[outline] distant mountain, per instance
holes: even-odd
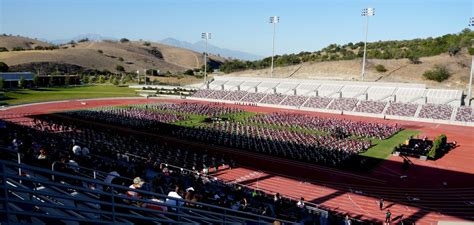
[[[107,37],[102,36],[98,34],[82,34],[84,35],[80,35],[67,39],[61,39],[48,41],[51,43],[57,45],[64,44],[69,42],[73,40],[74,41],[76,42],[82,39],[88,38],[90,41],[94,41],[113,40],[118,40],[117,38]]]
[[[265,57],[253,54],[240,51],[232,50],[215,46],[208,43],[208,50],[210,54],[219,55],[223,57],[233,58],[245,60],[257,60]],[[190,43],[185,41],[181,41],[173,38],[167,38],[160,41],[160,43],[173,46],[192,50],[198,52],[205,52],[205,41],[199,41],[195,43]]]

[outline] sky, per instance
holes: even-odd
[[[200,40],[202,32],[212,32],[212,38],[209,43],[220,47],[247,52],[263,56],[271,55],[273,28],[269,21],[270,16],[280,16],[280,23],[276,24],[275,43],[275,54],[296,53],[303,51],[316,51],[333,43],[340,44],[363,41],[365,37],[365,18],[361,16],[362,8],[375,7],[375,16],[369,18],[368,41],[410,39],[440,36],[449,33],[456,33],[468,27],[468,20],[474,13],[473,0],[0,0],[0,33],[19,35],[49,40],[65,39],[84,34],[98,34],[106,37],[150,40],[157,41],[170,37],[194,43]]]

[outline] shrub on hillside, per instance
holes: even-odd
[[[474,48],[470,47],[472,48],[468,48],[468,51],[470,55],[474,55]]]
[[[385,65],[379,64],[375,66],[376,71],[379,72],[383,73],[387,71],[387,69],[383,66]]]
[[[408,55],[408,58],[410,62],[410,63],[415,64],[421,64],[421,61],[420,61],[418,56],[414,55],[410,55],[409,57]]]
[[[8,49],[4,47],[0,47],[0,52],[8,52]]]
[[[97,49],[98,53],[103,54],[103,51],[99,49],[98,51]]]
[[[121,38],[120,41],[122,43],[130,42],[129,41],[129,39],[125,38]]]
[[[186,75],[194,75],[194,71],[190,69],[187,70],[183,73]]]
[[[151,44],[151,43],[146,41],[142,44],[145,46],[150,46]]]
[[[120,72],[124,72],[125,70],[125,68],[123,66],[119,65],[117,65],[116,68],[116,70]]]
[[[14,51],[23,51],[26,50],[22,47],[15,47],[11,50]]]
[[[122,62],[125,60],[121,57],[119,57],[118,60]]]
[[[9,67],[6,63],[2,62],[0,62],[0,72],[8,72],[9,71]]]
[[[433,69],[425,72],[423,74],[424,77],[429,80],[433,80],[439,82],[441,82],[449,78],[450,77],[450,73],[448,69],[444,66],[436,65]]]
[[[78,43],[87,42],[90,40],[88,38],[84,38],[79,40],[78,39]]]
[[[451,46],[450,48],[449,46],[448,52],[450,56],[454,56],[458,54],[460,52],[461,48],[458,46]]]

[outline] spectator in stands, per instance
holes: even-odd
[[[303,209],[304,209],[305,206],[304,199],[302,196],[299,201],[298,201],[296,205],[297,205],[298,208]]]
[[[135,177],[133,180],[133,184],[132,184],[128,187],[131,189],[140,189],[144,183],[140,177]],[[127,195],[130,197],[140,198],[139,193],[129,190],[128,192],[127,190]]]
[[[183,201],[175,200],[178,199],[182,199],[181,195],[180,194],[180,187],[177,185],[175,185],[175,187],[174,191],[170,191],[167,196],[172,198],[167,198],[166,200],[166,204],[170,205],[181,206],[185,203]],[[176,211],[177,209],[173,207],[168,208],[173,211]]]
[[[384,200],[382,197],[379,201],[379,209],[382,210],[383,210],[384,204]]]
[[[81,156],[82,154],[82,150],[80,146],[76,144],[76,145],[73,146],[72,149],[73,154],[77,156]]]
[[[90,153],[89,148],[87,148],[86,146],[81,149],[82,153],[83,156],[88,157]]]

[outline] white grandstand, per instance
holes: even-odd
[[[474,110],[462,108],[458,110],[461,106],[463,94],[462,90],[446,89],[429,89],[424,84],[367,82],[349,81],[320,80],[285,79],[271,78],[239,77],[215,77],[213,81],[202,87],[191,97],[216,101],[225,101],[233,103],[257,103],[263,105],[269,105],[286,108],[295,108],[307,110],[379,117],[414,120],[468,124],[474,123],[474,116],[468,114]]]

